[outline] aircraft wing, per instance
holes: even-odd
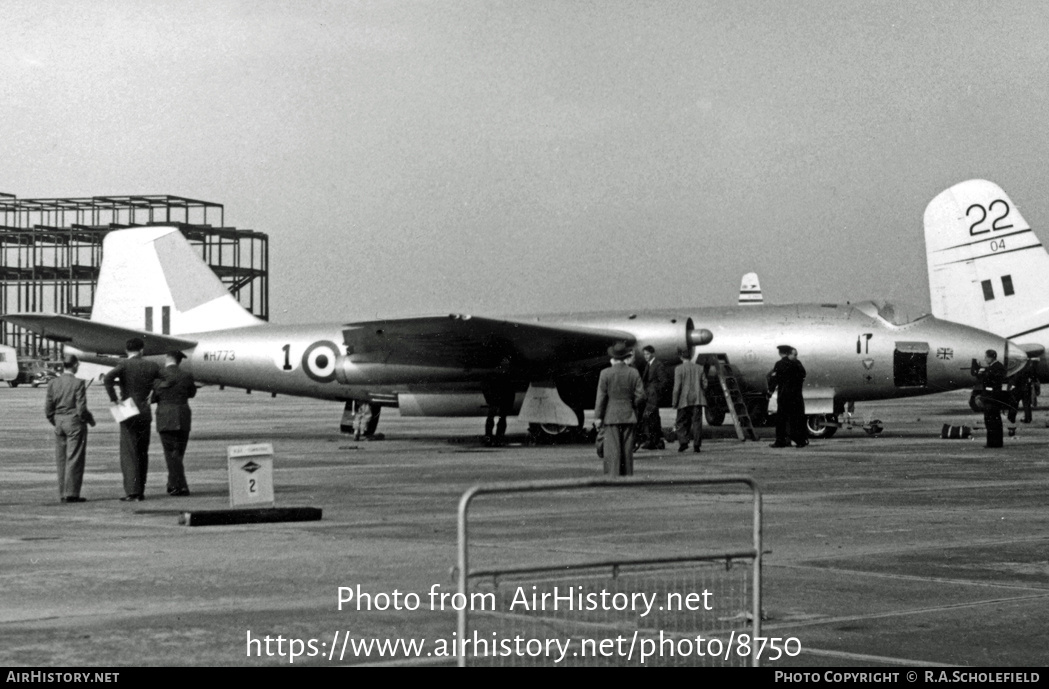
[[[449,316],[347,323],[343,331],[347,351],[353,363],[376,363],[483,369],[496,368],[504,356],[510,357],[514,369],[540,377],[566,371],[577,371],[580,361],[608,359],[607,348],[616,342],[625,341],[629,346],[637,342],[632,334],[624,331],[467,316],[454,314]]]
[[[196,346],[197,342],[176,337],[100,323],[70,316],[51,314],[27,314],[22,313],[1,315],[0,319],[22,327],[54,341],[70,344],[78,349],[88,352],[117,355],[124,354],[126,341],[133,337],[140,337],[145,343],[144,355],[157,355],[172,350],[186,350]]]

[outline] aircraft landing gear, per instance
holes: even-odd
[[[814,438],[828,438],[833,436],[838,429],[837,416],[833,414],[810,415],[806,417],[806,423],[809,437]]]

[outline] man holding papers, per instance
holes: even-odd
[[[157,363],[141,358],[145,343],[139,338],[130,338],[126,344],[127,358],[119,363],[104,376],[104,385],[112,404],[111,409],[115,419],[120,420],[120,458],[126,496],[121,501],[143,501],[148,465],[148,453],[152,421],[149,398],[154,382],[162,378],[161,368]],[[116,382],[120,388],[120,402],[115,391]]]

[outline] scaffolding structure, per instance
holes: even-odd
[[[20,199],[13,195],[0,193],[0,313],[48,312],[90,318],[102,257],[102,242],[105,235],[114,230],[150,225],[168,225],[177,227],[244,308],[260,318],[268,321],[269,309],[268,276],[269,251],[267,234],[225,226],[223,204],[169,195],[126,196],[98,196],[86,198]],[[62,346],[4,321],[0,343],[15,347],[21,358],[59,359]]]

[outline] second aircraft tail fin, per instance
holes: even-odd
[[[1020,342],[1049,342],[1049,255],[1015,205],[998,185],[985,180],[974,179],[957,184],[936,196],[927,207],[923,217],[932,313],[936,317],[983,329]]]

